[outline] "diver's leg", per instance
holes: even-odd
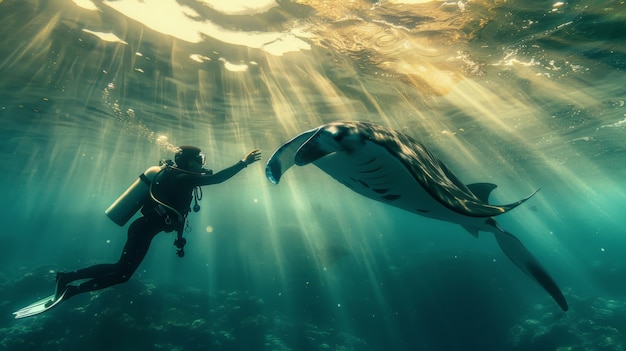
[[[142,261],[148,250],[151,242],[155,235],[162,231],[145,218],[141,217],[133,222],[129,228],[128,233],[128,237],[119,260],[113,264],[102,264],[96,265],[72,272],[57,274],[57,295],[67,289],[64,299],[80,293],[102,289],[117,284],[125,282],[129,279]],[[71,282],[84,279],[90,279],[87,281],[77,285],[70,285]]]

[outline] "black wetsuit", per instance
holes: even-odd
[[[128,230],[128,236],[120,258],[116,263],[108,264],[99,264],[72,272],[58,273],[57,278],[57,295],[68,289],[65,295],[66,299],[76,294],[105,288],[117,284],[125,282],[131,277],[144,258],[154,237],[159,233],[163,231],[167,232],[183,230],[193,196],[193,190],[198,186],[220,183],[230,178],[246,167],[246,162],[240,161],[238,163],[215,174],[208,173],[192,173],[168,166],[154,178],[151,192],[158,201],[157,203],[150,197],[141,209],[143,216],[133,221]],[[74,281],[89,279],[77,285],[67,285]],[[167,206],[159,206],[159,202]],[[176,209],[173,212],[169,207]]]

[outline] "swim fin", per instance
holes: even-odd
[[[65,290],[59,297],[59,298],[55,300],[55,294],[49,296],[36,302],[21,309],[13,313],[16,319],[24,318],[36,315],[45,312],[54,307],[64,300],[67,290]]]

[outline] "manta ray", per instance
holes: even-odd
[[[422,216],[458,224],[477,237],[480,230],[493,233],[501,249],[511,261],[525,273],[536,280],[553,298],[565,312],[568,308],[567,301],[558,286],[539,262],[516,237],[499,226],[494,217],[510,211],[530,198],[535,192],[516,202],[505,205],[495,205],[488,202],[489,195],[496,188],[495,184],[485,183],[463,184],[447,166],[422,144],[410,137],[394,130],[381,126],[363,122],[335,122],[301,133],[277,149],[269,160],[266,169],[266,176],[273,184],[278,184],[282,175],[293,165],[303,166],[313,164],[338,181],[359,194]]]

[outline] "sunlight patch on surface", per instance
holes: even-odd
[[[72,0],[76,5],[84,9],[92,11],[99,11],[99,8],[95,5],[93,1],[89,0]]]
[[[310,49],[310,45],[289,32],[258,32],[236,31],[223,28],[201,17],[196,11],[173,0],[169,1],[152,2],[133,0],[126,0],[122,1],[103,1],[104,4],[132,19],[137,21],[158,32],[192,43],[200,43],[204,41],[204,35],[228,44],[239,45],[255,49],[260,49],[277,57],[287,53]]]
[[[127,43],[116,35],[112,33],[100,32],[92,31],[88,29],[82,29],[83,32],[93,35],[104,41],[114,43],[128,44]]]
[[[230,15],[253,15],[266,12],[279,5],[273,0],[231,0],[227,1],[219,0],[200,0],[198,1],[223,14]]]
[[[244,64],[234,64],[230,62],[223,58],[220,58],[219,61],[223,63],[224,67],[228,70],[232,72],[246,72],[248,69],[248,65]]]
[[[437,0],[388,0],[389,3],[394,4],[420,4],[432,2]]]
[[[394,3],[382,2],[371,8],[371,2],[357,1],[346,3],[339,2],[329,6],[323,1],[309,0],[301,2],[316,9],[319,23],[314,22],[309,31],[312,35],[310,40],[317,45],[337,52],[353,59],[355,64],[359,66],[361,73],[372,73],[387,78],[407,81],[416,89],[428,94],[444,95],[450,91],[457,82],[463,79],[464,71],[471,63],[459,57],[458,53],[465,46],[467,27],[473,20],[460,9],[443,8],[440,1],[426,1]],[[368,13],[368,18],[358,17],[358,10]]]
[[[196,62],[201,63],[208,61],[212,61],[210,60],[212,59],[204,55],[198,54],[192,54],[188,57],[191,59]]]

